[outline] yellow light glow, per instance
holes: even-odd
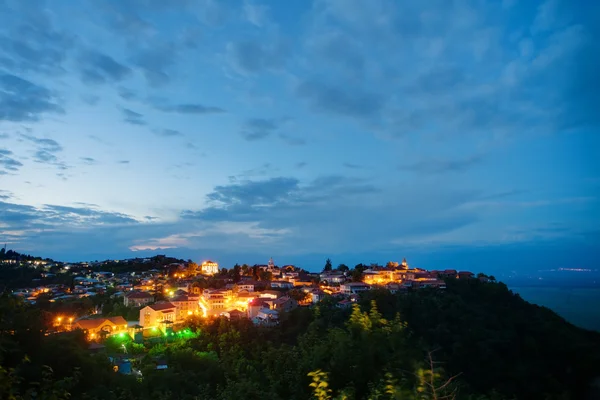
[[[208,313],[207,314],[207,309],[205,305],[201,303],[199,303],[200,308],[201,308],[203,313],[203,317],[206,318]]]

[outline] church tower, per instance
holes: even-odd
[[[402,264],[401,264],[404,269],[408,269],[409,268],[406,258],[403,258]]]
[[[268,270],[273,270],[275,266],[274,263],[272,256],[269,260],[268,265]]]

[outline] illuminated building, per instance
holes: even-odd
[[[293,309],[297,308],[298,304],[296,300],[293,299],[288,296],[284,296],[276,299],[265,298],[261,298],[262,302],[268,305],[269,309],[281,311],[290,311]]]
[[[176,306],[169,302],[164,303],[159,303],[147,306],[140,310],[140,325],[145,329],[161,327],[165,321],[176,322],[177,318]]]
[[[257,325],[261,325],[270,326],[278,324],[279,320],[279,311],[275,310],[263,308],[258,311],[257,316],[252,319],[253,323]]]
[[[108,336],[128,332],[128,328],[127,321],[121,315],[116,317],[104,318],[99,318],[76,321],[73,328],[84,330],[87,334],[89,339],[95,339],[100,338],[103,334]]]
[[[363,280],[365,283],[370,285],[373,284],[381,285],[392,282],[398,282],[402,280],[403,272],[391,269],[377,270],[369,270],[371,269],[363,271]]]
[[[196,314],[199,310],[199,296],[197,295],[180,294],[170,299],[170,303],[176,307],[176,320],[183,320],[192,315]]]
[[[231,320],[240,319],[247,317],[247,313],[236,309],[229,311],[223,313],[223,317],[224,316]]]
[[[128,307],[139,307],[150,303],[154,301],[154,297],[150,293],[144,292],[132,291],[124,296],[124,305]]]
[[[340,286],[340,292],[344,294],[356,294],[370,289],[370,285],[360,282],[352,282],[348,283],[345,283],[341,285]]]
[[[276,281],[271,281],[270,284],[271,288],[290,289],[291,289],[295,286],[294,285],[292,282],[286,281],[282,281],[278,280]]]
[[[237,290],[241,291],[254,292],[255,286],[253,283],[247,283],[241,282],[236,285]]]
[[[209,275],[213,275],[219,272],[219,268],[218,263],[208,260],[209,261],[204,261],[201,266],[202,272],[204,274]]]
[[[340,284],[346,281],[346,277],[345,275],[341,273],[329,272],[324,272],[319,275],[320,280],[327,283],[332,284]]]
[[[250,292],[243,290],[234,293],[232,290],[224,289],[206,289],[200,298],[199,305],[203,312],[204,316],[210,316],[219,315],[227,311],[235,310],[246,311],[248,307],[248,303],[258,296],[258,293],[254,292]]]
[[[226,304],[227,298],[231,296],[232,293],[231,290],[212,290],[206,289],[203,293],[200,302],[205,306],[207,311],[209,315],[222,312],[226,310]]]
[[[248,308],[247,312],[248,314],[248,318],[251,319],[255,318],[258,314],[260,310],[264,308],[269,309],[269,305],[263,301],[261,301],[263,300],[258,298],[253,300],[248,304]]]

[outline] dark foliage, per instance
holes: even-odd
[[[113,357],[121,357],[120,349],[124,344],[134,368],[142,372],[142,379],[113,372],[106,354],[90,354],[82,335],[78,332],[46,336],[44,313],[6,294],[0,297],[0,398],[26,399],[33,389],[52,394],[42,398],[64,399],[67,394],[78,399],[275,399],[343,398],[350,399],[429,399],[436,398],[477,399],[586,399],[591,381],[599,376],[600,334],[575,328],[547,309],[526,303],[502,284],[452,280],[445,292],[425,290],[395,295],[385,291],[370,291],[350,310],[338,309],[336,299],[327,299],[314,308],[300,308],[282,316],[279,326],[272,328],[256,327],[249,320],[197,319],[188,322],[189,336],[159,337],[143,346],[126,339],[121,343],[110,338],[105,349]],[[168,369],[156,369],[158,364],[168,365]]]

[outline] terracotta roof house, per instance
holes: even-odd
[[[266,290],[259,293],[259,295],[260,298],[266,298],[275,299],[280,297],[284,294],[282,292],[273,290]]]
[[[176,322],[177,318],[176,306],[168,301],[164,303],[158,303],[144,307],[140,311],[140,325],[145,329],[159,327],[165,321]]]
[[[154,297],[150,293],[146,292],[136,291],[132,291],[124,296],[124,305],[128,307],[139,307],[150,303],[154,301]]]
[[[233,319],[240,319],[245,318],[247,317],[247,313],[236,309],[232,310],[223,313],[224,317],[225,315],[228,319],[232,320]]]
[[[458,278],[461,279],[470,279],[474,277],[474,275],[472,272],[466,271],[461,271],[459,272],[458,273]]]
[[[74,327],[85,331],[88,335],[90,339],[100,338],[102,334],[110,335],[127,332],[128,325],[126,320],[121,316],[115,316],[117,317],[89,319],[81,320],[74,323]]]
[[[340,286],[340,292],[344,294],[356,294],[370,289],[370,285],[360,282],[351,282],[349,283],[345,283]]]

